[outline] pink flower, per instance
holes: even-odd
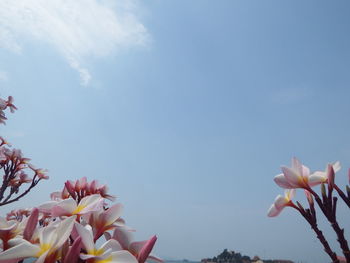
[[[49,179],[49,176],[47,176],[48,170],[39,168],[35,168],[33,165],[29,164],[28,167],[34,171],[36,176],[38,176],[39,179]]]
[[[6,103],[6,107],[9,107],[10,108],[10,112],[13,113],[15,113],[13,112],[18,109],[17,108],[13,103],[13,101],[14,101],[12,96],[9,96],[7,101],[4,103]]]
[[[308,189],[310,187],[309,182],[310,171],[309,168],[301,164],[299,160],[295,158],[292,158],[292,166],[290,167],[282,166],[281,168],[283,173],[276,176],[275,176],[274,180],[276,184],[283,188],[289,189],[298,188],[304,188]]]
[[[80,254],[80,259],[87,260],[92,263],[137,263],[137,259],[131,254],[127,251],[123,250],[120,244],[115,240],[111,239],[104,243],[100,248],[96,248],[94,241],[92,229],[90,225],[87,225],[84,227],[78,223],[75,223],[76,229],[82,239],[82,242],[86,252],[85,254]]]
[[[287,206],[291,206],[293,204],[291,200],[295,195],[295,189],[287,189],[286,191],[285,189],[285,194],[284,196],[278,195],[268,211],[268,215],[269,217],[273,217],[278,216],[283,209]]]
[[[8,248],[8,242],[9,240],[14,238],[18,235],[22,233],[25,225],[25,221],[21,222],[19,222],[15,220],[10,220],[8,221],[4,218],[0,217],[0,238],[2,242],[2,246],[3,250],[9,249]]]
[[[95,239],[99,238],[103,233],[109,230],[113,229],[117,226],[122,226],[124,225],[124,221],[120,220],[120,217],[122,213],[123,206],[120,204],[116,204],[105,210],[100,210],[93,213],[91,215],[88,221],[89,221],[90,225],[93,227],[95,235],[94,234]]]
[[[309,180],[309,184],[313,186],[319,184],[323,183],[327,183],[331,182],[334,183],[334,174],[340,170],[341,168],[340,163],[339,161],[332,164],[328,164],[325,170],[326,171],[317,171],[310,175]]]
[[[56,217],[58,216],[62,216],[81,215],[100,210],[102,208],[104,200],[103,199],[99,194],[95,194],[97,195],[92,195],[84,197],[79,203],[78,205],[76,200],[71,198],[62,200],[52,207],[52,216]]]
[[[135,242],[132,241],[132,236],[131,232],[127,230],[123,227],[117,227],[114,232],[112,238],[118,241],[122,247],[123,249],[128,250],[132,254],[138,259],[139,263],[144,263],[147,259],[156,261],[161,262],[163,262],[163,260],[156,256],[150,254],[153,247],[157,239],[156,235],[152,237],[148,240]]]
[[[74,216],[46,227],[41,230],[39,234],[39,244],[34,244],[24,239],[13,239],[9,241],[11,248],[10,248],[0,253],[0,263],[2,260],[21,259],[31,257],[38,258],[36,263],[44,263],[46,258],[50,257],[51,261],[49,262],[54,262],[60,254],[56,253],[62,246],[69,237],[73,227],[75,219],[75,216]]]

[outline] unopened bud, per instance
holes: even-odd
[[[310,205],[313,205],[314,203],[313,197],[312,196],[310,192],[306,190],[304,190],[305,194]]]
[[[74,186],[75,183],[71,181],[66,181],[65,184],[65,186],[68,192],[73,198],[74,200],[76,196]]]
[[[333,167],[333,165],[329,164],[328,163],[327,172],[328,184],[330,188],[333,188],[334,187],[335,175]]]

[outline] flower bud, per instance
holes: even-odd
[[[312,196],[310,192],[306,190],[304,190],[306,197],[310,205],[314,205],[314,201]]]
[[[332,188],[330,189],[334,188],[335,174],[333,167],[334,166],[330,164],[329,163],[327,167],[327,172],[328,184],[329,188]]]

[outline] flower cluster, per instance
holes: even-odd
[[[121,217],[123,207],[120,203],[108,205],[107,201],[114,198],[107,194],[107,186],[100,186],[97,181],[88,182],[85,177],[76,181],[67,181],[62,191],[51,194],[51,200],[42,204],[36,208],[10,211],[6,219],[0,217],[0,237],[1,243],[0,262],[15,263],[27,258],[37,258],[35,263],[51,263],[55,262],[68,263],[86,262],[91,263],[143,263],[148,259],[163,262],[158,257],[150,255],[157,238],[155,235],[148,240],[136,242],[132,240],[132,229],[126,226],[125,222]]]
[[[11,148],[11,146],[4,138],[0,137],[0,171],[2,171],[2,184],[0,188],[0,207],[16,201],[28,194],[42,179],[48,179],[45,169],[38,169],[29,163],[30,159],[23,156],[21,150]],[[13,103],[13,99],[10,95],[7,100],[0,99],[0,124],[5,124],[6,117],[4,112],[8,107],[12,113],[17,109]]]
[[[333,195],[335,191],[350,209],[350,187],[346,185],[346,193],[342,191],[335,182],[335,175],[341,168],[340,163],[336,162],[332,164],[327,164],[325,171],[320,171],[310,172],[310,169],[304,165],[297,159],[293,157],[291,167],[282,166],[282,173],[276,176],[274,180],[277,185],[285,189],[284,196],[278,195],[268,211],[268,216],[273,217],[277,216],[286,207],[290,207],[298,211],[310,225],[319,240],[323,246],[325,251],[334,263],[345,262],[350,263],[350,252],[348,243],[344,235],[344,229],[340,227],[337,221],[337,216],[336,212],[338,197]],[[315,202],[330,224],[337,236],[337,240],[343,253],[344,257],[337,255],[331,248],[328,242],[322,232],[319,228],[317,222],[317,215],[315,207]],[[309,208],[305,208],[300,202],[293,202],[292,200],[295,195],[296,189],[303,189],[308,203]],[[313,188],[318,185],[321,185],[321,196]]]
[[[0,124],[5,124],[6,119],[7,120],[5,112],[6,109],[9,108],[12,114],[15,110],[17,110],[16,106],[13,103],[13,97],[11,96],[9,96],[7,100],[0,98]]]

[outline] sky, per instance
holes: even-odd
[[[31,159],[34,165],[49,169],[50,180],[42,183],[26,198],[16,203],[14,207],[34,206],[48,200],[50,192],[62,189],[65,180],[87,177],[109,185],[111,191],[125,207],[124,217],[128,225],[136,229],[136,239],[144,240],[157,233],[156,254],[166,259],[186,259],[197,260],[216,255],[226,248],[254,257],[291,259],[303,263],[330,262],[309,226],[295,211],[286,208],[278,218],[267,218],[267,211],[276,196],[284,191],[272,181],[282,165],[289,165],[292,157],[297,157],[312,170],[323,170],[329,162],[340,161],[343,168],[335,178],[341,187],[348,183],[347,170],[350,166],[349,114],[350,82],[350,3],[346,1],[301,0],[289,1],[267,0],[261,1],[229,0],[213,1],[205,0],[179,1],[89,0],[1,0],[0,5],[0,97],[12,95],[18,109],[1,128],[1,134]],[[331,246],[339,253],[335,238],[326,222],[321,219],[320,226],[329,238]],[[340,204],[338,217],[343,227],[350,220],[350,212]],[[304,201],[303,192],[298,190],[296,200]],[[4,213],[13,207],[7,207],[0,210]],[[350,238],[348,227],[344,232]]]

